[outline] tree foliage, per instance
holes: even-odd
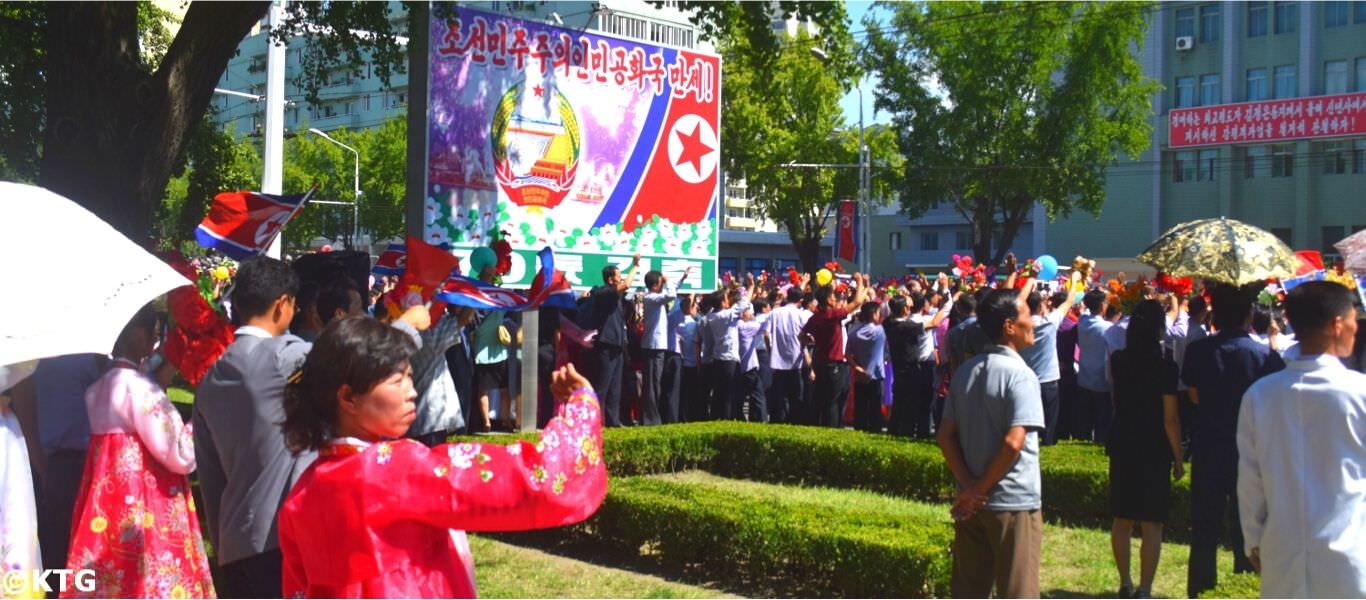
[[[1143,76],[1138,60],[1149,5],[1135,3],[933,2],[878,4],[892,16],[887,26],[867,19],[869,51],[864,64],[882,78],[882,87],[874,93],[877,108],[891,112],[900,150],[907,158],[900,187],[902,205],[913,217],[945,202],[971,224],[974,255],[979,262],[1000,262],[1036,201],[1043,204],[1050,218],[1079,209],[1098,214],[1103,206],[1106,168],[1122,154],[1135,157],[1148,147],[1150,100],[1158,85]]]
[[[192,240],[195,227],[203,220],[214,196],[223,191],[258,189],[263,166],[259,151],[248,138],[238,140],[234,130],[225,131],[215,125],[211,117],[207,116],[200,123],[187,147],[184,157],[167,187],[163,203],[158,207],[156,221],[158,232],[155,238],[172,247],[180,247],[179,242]]]
[[[45,90],[41,73],[45,54],[42,50],[42,40],[46,17],[43,4],[35,2],[0,2],[0,180],[32,182],[37,180],[45,107]]]
[[[770,60],[758,61],[748,38],[743,32],[727,37],[720,46],[725,60],[723,74],[725,133],[722,140],[724,161],[730,178],[746,177],[752,198],[760,213],[784,227],[805,269],[815,271],[826,226],[837,199],[857,197],[858,185],[858,130],[845,125],[839,102],[859,73],[847,27],[824,31],[819,38],[809,37],[804,31],[780,44]],[[884,128],[867,128],[865,136],[874,164],[900,165],[892,139]],[[880,169],[872,171],[874,186],[888,191],[888,178],[896,172]],[[811,52],[817,46],[826,54],[824,60]]]
[[[379,127],[356,131],[341,129],[329,132],[330,137],[357,150],[360,158],[360,223],[372,240],[380,240],[402,235],[404,230],[404,200],[407,133],[406,116],[398,115],[386,121]],[[313,197],[318,200],[354,202],[356,155],[318,136],[303,134],[286,141],[284,177],[285,189],[305,190],[314,185],[319,186]],[[285,228],[284,241],[291,248],[304,248],[320,237],[350,247],[358,241],[352,238],[353,207],[344,205],[310,204]]]

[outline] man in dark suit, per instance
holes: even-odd
[[[639,262],[639,254],[633,256],[631,266],[623,280],[616,265],[609,265],[602,270],[603,284],[591,289],[587,305],[588,318],[585,326],[598,331],[593,343],[593,354],[596,360],[592,382],[602,404],[605,425],[611,427],[620,426],[621,383],[624,365],[624,352],[627,341],[625,320],[622,310],[622,300],[625,292],[631,287]]]

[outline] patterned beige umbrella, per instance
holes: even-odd
[[[1361,274],[1366,273],[1366,229],[1355,233],[1342,240],[1335,243],[1334,247],[1343,257],[1345,268],[1351,272]]]
[[[1266,231],[1239,221],[1221,217],[1187,222],[1173,227],[1147,248],[1137,259],[1175,277],[1190,277],[1240,286],[1270,278],[1289,278],[1294,276],[1299,262],[1294,252],[1276,236]]]

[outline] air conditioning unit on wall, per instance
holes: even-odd
[[[1194,48],[1194,38],[1191,36],[1181,36],[1176,38],[1176,51],[1188,51]]]

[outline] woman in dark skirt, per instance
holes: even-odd
[[[1115,414],[1108,447],[1110,462],[1110,505],[1113,518],[1111,543],[1121,582],[1119,598],[1149,598],[1160,555],[1163,524],[1168,520],[1172,480],[1181,478],[1185,472],[1181,458],[1177,392],[1178,366],[1162,352],[1161,337],[1165,327],[1165,313],[1157,300],[1145,300],[1133,310],[1126,334],[1126,348],[1112,354],[1110,360]],[[1142,537],[1139,584],[1135,589],[1130,574],[1130,542],[1135,521],[1139,523]]]

